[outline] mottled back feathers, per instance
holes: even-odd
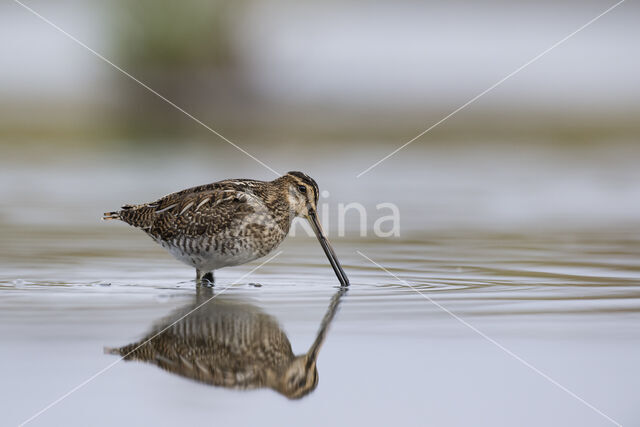
[[[178,236],[195,237],[204,236],[213,236],[236,229],[238,224],[250,215],[255,215],[257,220],[256,227],[266,226],[282,228],[286,235],[289,227],[289,213],[287,203],[274,203],[277,199],[273,189],[266,182],[251,180],[227,180],[206,185],[198,186],[167,195],[153,202],[139,205],[126,205],[118,212],[105,214],[106,220],[111,215],[135,227],[140,228],[156,239],[168,241]]]

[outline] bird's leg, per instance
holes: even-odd
[[[196,288],[196,300],[198,303],[210,300],[214,295],[214,287],[212,286],[205,286],[197,285]]]
[[[196,270],[196,284],[198,285],[209,286],[213,286],[214,282],[214,279],[213,272],[209,271],[210,272],[203,272],[200,270]]]

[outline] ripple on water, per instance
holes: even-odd
[[[520,233],[461,232],[431,233],[422,239],[417,232],[409,239],[379,240],[351,239],[333,242],[353,283],[350,301],[359,311],[370,310],[373,315],[380,310],[404,316],[415,301],[424,307],[424,298],[415,291],[421,292],[468,315],[490,315],[515,316],[519,314],[632,313],[640,310],[640,240],[625,232]],[[6,230],[0,253],[4,266],[0,280],[0,289],[60,298],[66,293],[154,294],[159,303],[168,291],[193,292],[192,270],[173,260],[147,238],[126,228],[106,229],[102,227],[66,228],[13,227]],[[284,242],[282,255],[237,286],[250,289],[268,299],[293,304],[313,303],[338,283],[314,239],[292,238]],[[217,275],[219,286],[225,286],[251,269],[249,265],[220,271]],[[394,274],[399,280],[357,254],[358,249]],[[300,297],[293,297],[292,287],[299,287]]]

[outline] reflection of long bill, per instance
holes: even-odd
[[[326,313],[323,319],[315,340],[307,353],[307,360],[306,364],[308,369],[316,363],[319,351],[325,339],[330,325],[336,313],[342,297],[348,290],[348,288],[343,286],[338,291],[333,297]]]
[[[349,286],[349,281],[339,262],[333,249],[324,234],[319,223],[316,213],[313,210],[309,209],[309,213],[307,217],[324,251],[330,262],[332,267],[338,278],[342,286]]]

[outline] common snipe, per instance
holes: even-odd
[[[170,194],[150,203],[122,206],[121,210],[104,213],[103,220],[119,219],[142,230],[179,260],[195,268],[197,282],[208,281],[213,284],[213,271],[225,267],[243,264],[264,256],[275,249],[287,235],[293,220],[296,216],[307,217],[342,286],[349,286],[349,281],[322,230],[317,217],[317,207],[319,192],[317,182],[302,172],[290,172],[270,182],[246,179],[225,180],[187,189]]]

